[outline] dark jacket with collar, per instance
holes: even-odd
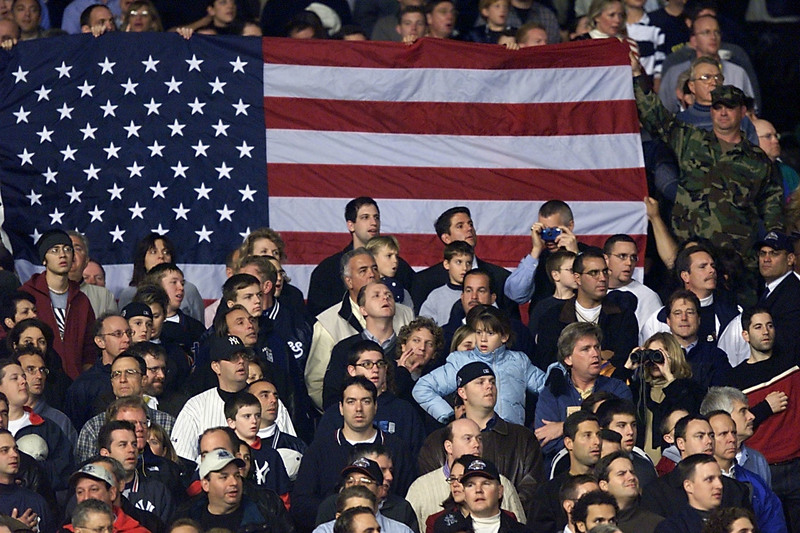
[[[347,293],[347,289],[341,277],[340,270],[341,257],[346,253],[353,250],[353,245],[351,241],[343,250],[324,259],[313,271],[310,279],[306,306],[311,316],[315,316],[340,301],[342,295]],[[414,278],[414,271],[406,261],[398,256],[398,268],[396,277],[406,289],[411,289]]]
[[[617,526],[625,533],[653,533],[660,522],[664,521],[664,517],[641,508],[641,502],[639,501],[625,509],[621,509],[617,514],[616,519]]]
[[[602,349],[611,351],[615,354],[610,361],[616,368],[623,368],[628,356],[634,347],[638,346],[638,324],[634,311],[636,304],[630,305],[621,305],[604,302],[601,307],[598,324],[603,333]],[[537,347],[537,356],[543,364],[550,364],[557,361],[557,344],[560,334],[567,325],[577,322],[576,307],[576,297],[564,301],[563,305],[553,307],[540,319]],[[626,292],[618,291],[620,298],[630,297],[635,299],[634,295]]]
[[[522,504],[528,517],[532,516],[536,491],[546,479],[543,464],[543,455],[537,439],[531,430],[521,425],[510,423],[495,415],[494,423],[481,432],[483,447],[483,457],[496,465],[500,474],[508,478],[517,490]],[[441,468],[445,461],[445,454],[443,446],[446,428],[432,432],[427,438],[418,456],[418,471],[422,474]]]
[[[679,469],[675,468],[674,470],[643,487],[641,505],[645,509],[662,516],[670,516],[674,514],[676,509],[688,507],[688,499],[682,485]],[[740,482],[722,475],[723,491],[721,507],[742,507],[753,510],[751,499],[751,492],[748,486]]]
[[[673,512],[655,528],[655,533],[701,533],[704,523],[701,513],[684,503],[677,512]]]
[[[16,441],[27,434],[35,434],[39,436],[46,442],[48,449],[48,456],[42,463],[50,484],[55,491],[68,489],[68,478],[74,470],[73,457],[73,446],[60,427],[49,419],[43,418],[25,407],[29,415],[31,424],[18,430],[15,436]]]
[[[299,532],[312,532],[318,508],[323,499],[335,489],[340,478],[340,472],[348,463],[349,456],[354,447],[343,437],[341,428],[333,432],[318,432],[314,440],[305,453],[293,488],[291,511]],[[378,430],[374,441],[387,447],[392,453],[394,468],[394,479],[391,490],[401,496],[405,496],[409,486],[416,477],[416,469],[411,460],[407,445],[393,435]]]
[[[762,303],[770,311],[775,327],[775,342],[781,345],[785,349],[791,349],[796,347],[800,336],[797,329],[797,324],[800,324],[800,279],[791,271],[788,276],[771,291]]]

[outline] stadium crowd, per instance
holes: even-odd
[[[599,248],[580,242],[570,204],[555,198],[542,204],[529,225],[531,248],[513,272],[482,259],[470,209],[456,205],[430,218],[441,245],[441,262],[415,272],[404,259],[396,237],[381,234],[380,205],[368,196],[351,199],[344,211],[342,249],[314,268],[306,295],[285,274],[292,244],[268,227],[254,230],[240,243],[231,241],[221,299],[209,303],[182,273],[174,242],[157,232],[143,237],[133,251],[131,284],[117,296],[105,288],[103,266],[92,260],[88,239],[78,232],[51,228],[35,244],[44,271],[19,281],[9,251],[0,249],[0,529],[12,531],[117,533],[216,532],[324,533],[725,532],[800,533],[800,199],[792,135],[780,136],[762,112],[774,109],[784,85],[757,78],[768,49],[748,39],[768,29],[783,44],[800,17],[794,4],[772,0],[714,3],[641,0],[429,0],[288,1],[213,0],[208,2],[0,0],[0,38],[7,49],[21,40],[65,33],[178,29],[188,38],[196,33],[413,41],[422,37],[455,38],[516,48],[571,39],[618,38],[628,42],[650,194],[644,201],[649,227],[646,257],[632,235],[613,235]],[[797,118],[787,111],[779,126],[786,128]]]

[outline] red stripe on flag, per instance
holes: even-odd
[[[640,168],[589,170],[495,169],[388,167],[348,165],[308,165],[268,163],[270,197],[310,197],[355,198],[368,192],[378,198],[493,200],[535,200],[546,201],[555,197],[568,202],[577,200],[610,201],[641,199],[647,193],[643,189],[644,171]]]
[[[444,102],[385,102],[266,97],[264,101],[267,128],[330,131],[343,131],[377,133],[512,136],[589,135],[615,133],[639,133],[639,123],[631,101],[546,103],[540,104],[499,104]]]
[[[281,232],[284,241],[292,243],[288,264],[318,264],[327,257],[342,250],[347,245],[347,238],[340,233]],[[476,251],[481,259],[507,267],[516,267],[521,259],[531,251],[531,236],[504,236],[480,235]],[[430,266],[443,260],[442,253],[444,246],[436,235],[408,234],[394,234],[400,244],[400,254],[411,266]],[[579,241],[591,246],[602,247],[610,235],[578,235]],[[647,235],[632,235],[640,250],[644,250]],[[642,257],[639,267],[643,265]]]
[[[372,41],[367,42],[316,40],[310,40],[297,47],[297,40],[276,38],[263,40],[263,55],[265,63],[370,68],[443,68],[484,69],[577,68],[624,65],[629,64],[629,47],[616,39],[605,39],[589,40],[511,51],[503,47],[428,38],[421,39],[412,45]]]

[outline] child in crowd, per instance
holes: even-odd
[[[150,340],[153,335],[153,314],[149,306],[143,303],[137,302],[131,302],[123,308],[120,314],[128,321],[128,325],[131,330],[131,344]]]
[[[233,23],[237,16],[237,8],[235,0],[208,0],[207,5],[207,12],[211,19],[209,26],[219,31],[227,29]]]
[[[373,256],[375,260],[381,280],[387,285],[392,292],[396,303],[400,303],[413,308],[413,303],[409,292],[396,277],[399,261],[399,244],[397,240],[394,236],[378,236],[370,239],[367,243],[365,247]]]
[[[553,295],[538,302],[530,316],[529,329],[534,338],[538,335],[538,326],[540,318],[552,307],[560,304],[574,296],[577,285],[573,274],[572,267],[576,254],[567,250],[558,250],[548,257],[545,265],[548,275],[555,285],[555,291]]]
[[[480,43],[488,43],[497,44],[504,30],[508,29],[507,22],[510,6],[509,0],[480,0],[479,5],[480,15],[487,22],[483,25],[475,27],[469,34],[469,40]]]
[[[470,351],[475,347],[476,341],[475,332],[467,325],[459,327],[455,332],[452,339],[450,347],[450,353],[458,351]]]
[[[261,403],[253,394],[246,392],[239,392],[233,398],[226,401],[224,409],[227,423],[240,439],[249,445],[251,449],[252,466],[251,471],[253,479],[257,485],[274,491],[282,497],[284,504],[288,502],[290,486],[289,478],[280,454],[270,446],[266,445],[262,446],[262,441],[257,435],[259,429],[261,417]]]
[[[185,292],[185,284],[184,275],[181,269],[173,263],[161,263],[150,269],[145,276],[144,283],[158,285],[166,292],[168,299],[165,321],[161,333],[161,340],[165,343],[171,342],[177,344],[188,352],[195,354],[194,346],[205,330],[202,323],[183,312],[180,308]]]
[[[453,241],[445,246],[443,265],[448,274],[448,283],[432,291],[421,306],[419,315],[431,317],[440,326],[448,323],[453,306],[461,298],[463,282],[466,273],[471,270],[474,257],[473,247],[464,241]]]
[[[503,311],[491,306],[479,305],[470,310],[467,316],[467,323],[475,332],[477,345],[470,351],[453,352],[449,355],[445,364],[419,379],[413,390],[413,397],[431,416],[443,423],[449,419],[453,410],[444,398],[457,389],[457,375],[460,369],[469,363],[477,361],[484,362],[492,368],[497,380],[497,396],[496,411],[500,417],[509,422],[524,425],[525,417],[526,391],[537,395],[544,386],[546,374],[533,365],[525,353],[511,350],[507,348],[512,333],[510,319]]]
[[[157,456],[167,459],[176,463],[180,462],[168,435],[162,426],[152,422],[148,430],[148,434],[147,443],[152,453]]]

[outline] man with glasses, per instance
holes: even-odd
[[[727,44],[723,45],[720,26],[715,16],[711,14],[704,14],[695,18],[691,28],[692,34],[689,41],[684,61],[665,61],[661,85],[658,92],[665,107],[672,112],[678,112],[677,98],[675,91],[677,80],[681,73],[690,68],[693,59],[701,57],[709,57],[719,62],[727,82],[741,89],[749,96],[756,99],[756,109],[760,108],[760,91],[747,55],[741,48],[731,49],[731,45]],[[724,48],[725,59],[721,58],[720,50]]]
[[[630,235],[622,234],[617,234],[608,238],[603,246],[604,257],[609,269],[608,292],[618,291],[629,292],[636,296],[637,302],[635,313],[638,324],[642,323],[661,307],[662,303],[658,295],[651,289],[633,277],[634,272],[639,260],[639,254],[638,247],[635,241]]]
[[[349,376],[364,376],[375,384],[378,392],[377,407],[374,424],[385,432],[397,435],[408,447],[414,457],[420,449],[425,437],[425,433],[421,418],[415,408],[407,401],[399,398],[389,389],[388,364],[380,345],[372,340],[361,339],[351,346],[346,362],[346,371]],[[317,427],[318,432],[333,431],[341,427],[344,420],[336,404],[327,408]]]
[[[719,60],[713,57],[701,56],[693,60],[689,69],[689,78],[686,84],[694,99],[693,105],[685,110],[680,112],[676,115],[677,119],[687,124],[691,124],[708,131],[712,131],[711,113],[711,92],[718,87],[724,85],[725,77],[722,72]],[[742,120],[742,130],[753,145],[758,145],[758,139],[754,125],[746,115]]]
[[[577,322],[596,324],[602,331],[602,354],[603,363],[609,362],[616,369],[622,368],[628,355],[638,344],[638,324],[634,310],[636,306],[633,295],[620,292],[614,299],[614,304],[607,297],[609,281],[609,271],[602,250],[595,248],[579,253],[573,263],[573,275],[578,286],[576,296],[547,310],[540,319],[537,352],[539,359],[548,365],[556,361],[559,349],[558,342],[559,336],[566,326]]]
[[[755,119],[753,122],[757,136],[757,144],[777,167],[782,179],[784,193],[784,197],[788,198],[797,188],[800,183],[800,176],[794,168],[783,162],[781,158],[781,146],[780,142],[781,136],[776,130],[773,124],[766,120],[762,119]]]
[[[72,457],[73,447],[66,435],[53,421],[38,415],[25,405],[29,398],[29,394],[25,374],[22,368],[15,360],[3,359],[0,363],[0,390],[6,397],[8,401],[8,430],[18,439],[30,434],[38,435],[47,445],[47,457],[40,462],[54,491],[66,489],[66,479],[72,470],[73,464]]]
[[[117,314],[106,314],[100,316],[95,323],[93,336],[96,349],[99,353],[94,365],[80,375],[67,390],[65,401],[65,412],[69,417],[76,429],[83,427],[87,420],[96,414],[95,407],[97,398],[103,396],[108,397],[112,392],[110,376],[112,361],[130,346],[131,340],[128,323],[123,317]]]
[[[130,407],[142,415],[137,419],[142,422],[141,427],[137,427],[137,437],[142,440],[139,443],[140,452],[144,450],[144,445],[147,438],[147,429],[150,419],[159,424],[170,435],[176,419],[170,414],[148,407],[143,401],[143,377],[146,372],[146,364],[142,358],[128,352],[124,352],[115,358],[111,366],[111,381],[112,389],[115,400],[107,398],[104,404],[108,405],[111,400],[118,407],[112,414],[111,407],[90,419],[83,427],[80,432],[76,449],[76,456],[79,462],[85,460],[97,453],[97,439],[101,426],[108,421],[117,419],[117,410],[121,412],[126,410],[124,405],[117,403],[122,399],[131,398]]]
[[[14,355],[19,362],[25,373],[28,386],[29,398],[26,404],[33,412],[56,423],[75,447],[78,437],[77,432],[67,416],[61,411],[49,405],[46,400],[44,392],[47,382],[47,378],[50,372],[45,363],[42,353],[35,346],[25,345],[16,349]]]
[[[91,324],[96,320],[88,297],[80,291],[80,283],[69,280],[69,273],[74,259],[73,244],[68,234],[58,229],[50,229],[41,235],[36,245],[41,263],[45,266],[45,272],[35,274],[22,286],[23,290],[34,296],[39,319],[48,324],[56,334],[52,346],[62,359],[64,370],[74,381],[81,372],[93,364],[93,348]]]

